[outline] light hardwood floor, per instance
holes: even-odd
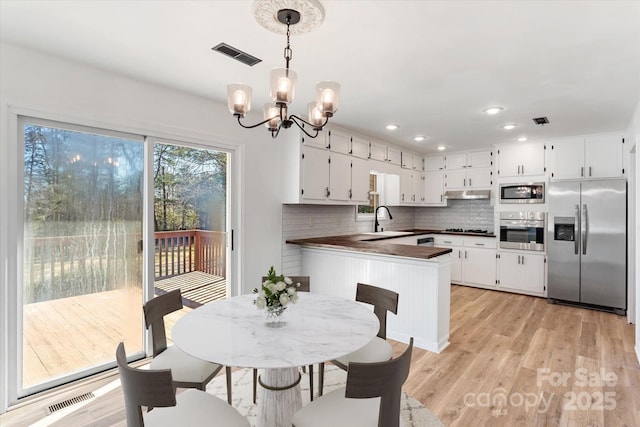
[[[548,304],[544,299],[452,285],[452,293],[450,346],[440,354],[414,349],[411,372],[404,389],[430,409],[448,426],[621,426],[640,427],[640,368],[634,352],[634,326],[627,324],[625,317],[578,308]],[[122,393],[117,388],[53,425],[64,426],[125,426]],[[0,424],[4,426],[28,425],[44,417],[44,408],[51,403],[43,400],[12,411],[0,417]],[[404,344],[394,343],[396,354],[404,349]],[[94,383],[83,388],[96,388],[100,383]],[[55,401],[64,397],[57,395]]]

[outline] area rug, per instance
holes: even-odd
[[[232,372],[233,386],[232,393],[233,405],[242,415],[247,417],[253,427],[255,425],[257,406],[252,403],[252,386],[253,374],[251,369],[241,369]],[[444,427],[443,423],[432,413],[418,401],[405,393],[402,395],[401,412],[406,427]],[[327,365],[325,369],[325,377],[324,392],[326,393],[345,385],[347,373],[334,366]],[[224,373],[220,373],[207,387],[207,391],[226,401],[226,379]],[[301,382],[302,397],[303,405],[309,403],[309,389],[308,374],[303,374]],[[314,376],[314,388],[318,385],[317,372]]]

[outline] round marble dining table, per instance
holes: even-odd
[[[286,325],[279,328],[268,327],[265,323],[264,313],[254,305],[255,295],[244,295],[206,304],[188,313],[176,322],[171,333],[173,342],[183,351],[198,358],[228,366],[263,369],[259,378],[266,388],[261,388],[258,405],[257,427],[290,427],[293,416],[302,406],[298,367],[329,361],[359,349],[370,341],[379,331],[379,323],[371,307],[354,301],[328,295],[300,292],[298,301],[287,308],[285,315]]]

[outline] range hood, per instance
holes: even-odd
[[[444,197],[446,199],[464,200],[485,199],[490,199],[490,190],[461,190],[459,191],[446,191]]]

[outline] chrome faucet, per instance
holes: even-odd
[[[379,223],[378,218],[378,211],[380,208],[384,208],[387,210],[389,217],[389,219],[393,219],[393,218],[388,207],[384,205],[381,205],[376,208],[375,213],[374,232],[378,232]]]

